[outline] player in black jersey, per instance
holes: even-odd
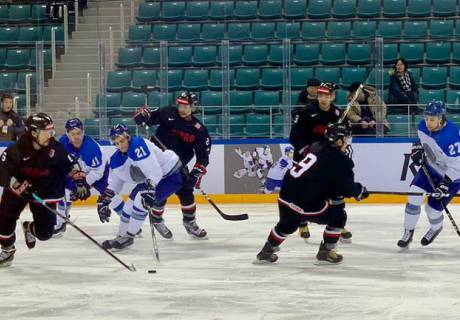
[[[295,164],[284,176],[283,182],[278,201],[280,219],[276,226],[272,229],[264,246],[257,256],[257,262],[275,262],[278,258],[275,253],[282,242],[299,227],[300,222],[308,221],[326,225],[323,235],[323,241],[316,256],[318,260],[333,263],[340,263],[343,257],[334,251],[347,218],[345,211],[338,206],[330,204],[332,200],[347,197],[354,197],[359,201],[367,198],[369,194],[366,189],[359,183],[354,182],[353,161],[344,154],[351,135],[349,128],[344,124],[332,124],[327,127],[324,141],[312,144],[309,151],[301,161]]]
[[[56,217],[54,213],[32,199],[31,192],[35,193],[54,209],[57,202],[63,199],[66,181],[67,177],[71,177],[76,186],[78,194],[89,193],[91,189],[86,182],[84,173],[81,172],[77,161],[67,153],[62,145],[54,140],[54,124],[50,117],[44,113],[37,113],[29,117],[26,122],[26,131],[21,136],[19,140],[8,147],[2,154],[0,158],[0,184],[5,188],[0,204],[0,242],[2,251],[0,253],[0,266],[10,266],[16,250],[14,245],[16,238],[15,234],[16,222],[28,203],[34,221],[26,221],[22,223],[26,244],[30,250],[34,247],[37,238],[42,241],[48,240],[53,234]]]
[[[211,139],[205,126],[191,114],[195,111],[197,100],[196,95],[192,93],[184,92],[177,99],[178,108],[172,107],[150,110],[146,107],[141,107],[136,113],[134,117],[136,124],[144,126],[159,125],[156,131],[156,137],[163,143],[165,147],[174,151],[179,157],[187,173],[187,177],[184,181],[183,187],[176,193],[180,200],[183,216],[183,223],[186,230],[189,234],[197,238],[206,238],[207,232],[203,229],[198,227],[196,223],[196,206],[193,192],[194,188],[200,188],[201,179],[207,172],[206,168],[209,163],[209,157],[211,146]],[[154,215],[154,225],[162,236],[166,238],[171,238],[173,233],[165,226],[163,216],[164,206],[153,210]],[[196,161],[191,172],[188,174],[187,165],[195,155]],[[157,142],[152,138],[153,144]]]

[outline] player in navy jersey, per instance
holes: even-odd
[[[412,147],[411,158],[416,165],[422,165],[426,167],[436,186],[434,191],[424,170],[420,169],[415,176],[410,187],[410,192],[432,192],[437,194],[428,198],[425,209],[430,225],[429,229],[421,239],[421,244],[425,246],[431,244],[441,231],[443,226],[443,210],[441,200],[446,206],[455,194],[460,190],[460,141],[459,128],[446,118],[446,109],[443,102],[434,100],[427,104],[424,113],[424,118],[418,126],[418,140]],[[402,248],[407,248],[414,237],[414,229],[419,219],[424,196],[409,196],[405,209],[404,234],[397,244]]]
[[[150,110],[146,107],[141,107],[134,116],[135,123],[142,126],[146,126],[158,125],[155,135],[167,149],[173,150],[179,157],[187,174],[188,178],[184,182],[183,187],[176,193],[180,200],[183,216],[183,224],[187,232],[192,236],[199,239],[205,239],[207,235],[206,231],[198,226],[196,222],[196,205],[193,192],[195,188],[200,188],[202,178],[207,172],[206,168],[209,163],[209,156],[211,148],[211,139],[205,126],[191,114],[195,111],[197,100],[194,93],[183,92],[177,99],[178,108],[172,107],[167,107],[159,109]],[[173,233],[165,226],[163,216],[164,208],[158,208],[154,213],[155,226],[159,232],[163,237],[170,238]],[[195,155],[196,159],[192,171],[188,173],[187,165]],[[152,142],[156,143],[154,138]]]

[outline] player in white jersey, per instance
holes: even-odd
[[[267,171],[272,167],[273,163],[273,158],[270,147],[267,145],[262,146],[264,147],[257,147],[255,148],[255,152],[257,157],[258,167],[256,173],[256,174],[260,181],[262,187],[264,186],[265,182],[265,176]]]
[[[101,194],[105,191],[108,181],[108,166],[107,159],[102,152],[99,144],[90,137],[84,134],[83,122],[79,118],[68,119],[65,125],[66,133],[58,140],[64,147],[66,151],[77,159],[83,173],[86,174],[86,183]],[[56,210],[63,215],[69,217],[69,212],[72,202],[78,199],[84,199],[90,196],[90,193],[77,195],[75,184],[68,178],[66,185],[65,196],[65,200],[59,202]],[[58,216],[54,231],[53,237],[57,237],[62,236],[66,229],[66,222]],[[124,203],[120,196],[115,196],[110,206],[121,216]]]
[[[460,143],[459,128],[452,122],[447,120],[445,114],[446,110],[443,102],[434,100],[426,105],[423,118],[418,127],[418,134],[419,140],[413,146],[411,156],[414,164],[426,167],[434,182],[435,186],[434,191],[430,184],[429,179],[421,167],[410,185],[410,192],[426,192],[435,194],[429,197],[425,206],[425,210],[431,227],[422,238],[420,243],[424,246],[429,245],[438,235],[441,231],[443,226],[443,208],[441,202],[447,205],[460,188]],[[405,211],[404,226],[405,230],[401,240],[396,244],[403,249],[408,247],[413,238],[414,230],[420,215],[423,196],[409,196]]]
[[[233,173],[234,177],[239,178],[239,179],[247,175],[249,177],[253,177],[257,174],[255,173],[256,167],[253,155],[252,156],[250,151],[248,151],[242,152],[240,148],[236,148],[235,151],[243,160],[243,168],[238,170]]]
[[[279,159],[268,171],[265,183],[265,187],[262,193],[268,194],[273,193],[276,189],[280,189],[282,185],[283,178],[287,170],[292,169],[293,161],[294,149],[291,145],[284,148],[284,154]]]
[[[171,150],[162,151],[148,140],[140,137],[130,136],[128,128],[123,124],[117,124],[110,130],[110,138],[118,150],[111,157],[109,163],[110,167],[108,183],[108,187],[98,200],[98,211],[101,221],[109,221],[110,213],[109,206],[114,196],[121,193],[124,184],[134,184],[124,208],[120,223],[117,238],[103,242],[103,246],[108,249],[124,249],[130,247],[134,242],[134,237],[139,231],[149,212],[164,205],[168,197],[180,189],[183,183],[182,166],[178,156]]]

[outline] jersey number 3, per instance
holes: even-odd
[[[308,155],[299,162],[293,166],[290,170],[290,175],[294,178],[298,178],[302,176],[307,170],[313,166],[313,165],[317,160],[317,158],[315,154],[309,153]]]

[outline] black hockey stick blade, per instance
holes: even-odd
[[[68,218],[57,211],[48,206],[47,203],[36,194],[32,192],[31,194],[34,199],[50,211],[64,220],[70,225],[73,227],[97,246],[109,255],[115,260],[128,270],[135,273],[136,269],[134,265],[133,264],[129,265],[128,265],[116,256],[111,252],[105,248],[97,241],[75,224],[69,219]]]
[[[242,214],[232,215],[225,214],[222,210],[220,210],[210,197],[201,189],[200,190],[202,194],[205,198],[214,208],[220,215],[223,219],[231,221],[239,221],[248,220],[249,217],[248,216],[246,213]]]

